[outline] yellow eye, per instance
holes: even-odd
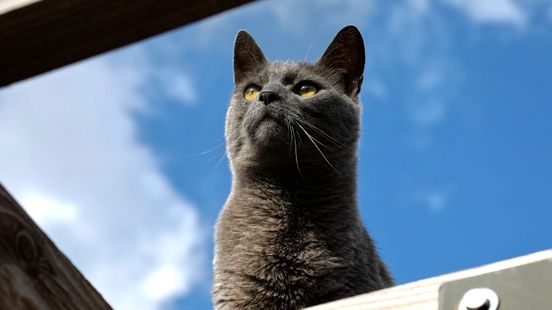
[[[317,87],[311,84],[303,84],[295,90],[295,93],[299,95],[304,98],[312,97],[313,96],[319,92],[317,91],[319,91]]]
[[[245,90],[243,95],[246,100],[251,101],[255,100],[258,96],[260,92],[259,88],[255,87],[256,86],[253,86],[249,87]]]

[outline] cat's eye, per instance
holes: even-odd
[[[251,87],[246,88],[243,95],[246,100],[251,101],[255,100],[258,96],[260,92],[260,90],[258,87],[254,86],[249,86]]]
[[[318,93],[319,89],[318,87],[313,84],[309,83],[302,83],[304,84],[300,84],[295,88],[294,92],[300,96],[304,98],[312,97],[313,96]]]

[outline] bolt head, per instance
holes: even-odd
[[[493,290],[486,288],[475,288],[466,292],[463,297],[459,305],[458,310],[497,310],[498,308],[499,300],[497,294]]]

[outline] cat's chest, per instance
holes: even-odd
[[[274,231],[272,236],[267,236],[267,241],[260,254],[255,256],[257,261],[253,264],[257,267],[256,275],[269,281],[283,281],[289,285],[306,285],[315,279],[324,277],[337,267],[341,266],[341,260],[333,255],[320,239],[318,239],[312,231],[294,226],[290,230]]]
[[[277,199],[275,195],[270,199],[260,199],[256,197],[232,197],[222,214],[222,226],[220,238],[234,241],[226,244],[240,247],[240,251],[231,251],[248,261],[255,260],[255,264],[259,269],[276,270],[303,270],[311,265],[322,266],[325,262],[334,267],[338,262],[333,244],[326,227],[312,213],[318,206],[307,204],[303,201],[295,200],[291,202],[286,199]]]
[[[250,255],[257,258],[256,264],[262,272],[272,272],[288,279],[301,274],[310,274],[319,273],[322,269],[333,268],[339,265],[339,261],[328,247],[328,243],[325,235],[315,223],[303,212],[295,210],[289,211],[279,211],[271,210],[270,214],[255,218],[246,232]]]

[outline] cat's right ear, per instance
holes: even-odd
[[[250,34],[243,30],[241,30],[237,35],[234,46],[234,82],[237,86],[246,78],[256,71],[258,67],[266,65],[267,61],[262,51]]]
[[[318,62],[318,64],[330,69],[341,77],[341,81],[347,94],[355,96],[359,93],[361,87],[365,62],[365,53],[363,39],[361,34],[357,27],[349,25],[339,31],[322,56]]]

